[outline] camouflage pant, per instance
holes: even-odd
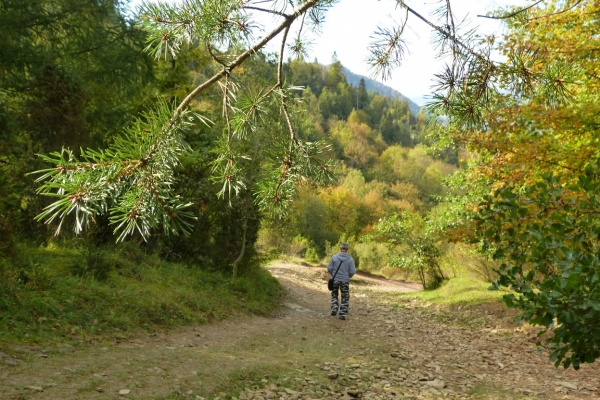
[[[339,308],[339,317],[344,317],[348,314],[350,293],[349,288],[349,282],[344,282],[334,281],[334,286],[332,291],[331,306],[331,311],[332,315],[337,314]],[[341,305],[340,307],[338,297],[339,295],[339,291],[341,291]]]

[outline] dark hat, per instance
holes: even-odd
[[[348,243],[344,242],[343,242],[340,244],[340,248],[343,249],[349,249],[349,247],[350,247]]]

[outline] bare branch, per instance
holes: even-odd
[[[282,106],[283,111],[289,130],[292,143],[297,145],[299,144],[291,120],[284,95],[282,92],[281,96]],[[282,88],[282,80],[283,62],[283,58],[285,46],[287,35],[289,31],[289,27],[287,27],[284,32],[280,50],[280,54],[278,66],[278,81],[276,86],[280,89]]]
[[[572,6],[566,9],[553,13],[547,15],[543,15],[538,17],[534,17],[527,20],[529,21],[550,17],[564,13],[569,11],[574,8],[582,2],[582,0],[577,0]]]
[[[447,14],[446,12],[447,24],[449,26],[452,33],[452,34],[456,34],[456,29],[453,14],[452,12],[450,0],[446,0]]]
[[[278,61],[277,78],[277,82],[276,87],[277,87],[281,88],[283,79],[282,80],[283,70],[283,61],[284,55],[285,45],[289,31],[289,26],[285,29],[281,43],[279,57]]]
[[[540,0],[535,3],[529,6],[522,9],[516,11],[510,14],[501,16],[495,16],[477,15],[477,17],[492,19],[508,19],[513,17],[532,8],[545,0]],[[528,19],[528,21],[539,19],[546,18],[561,14],[569,11],[574,8],[582,2],[582,0],[577,0],[574,4],[567,8],[557,12],[549,14],[531,18]]]
[[[274,10],[251,6],[244,6],[243,9],[260,11],[261,12],[269,13],[281,16],[286,18],[290,16],[289,14],[286,14],[282,12]]]
[[[214,61],[220,64],[227,69],[230,66],[228,65],[217,57],[214,53],[213,49],[210,43],[208,42],[207,41],[206,46],[207,50],[210,55]]]
[[[495,16],[477,15],[477,17],[492,19],[508,19],[513,17],[534,7],[539,4],[543,2],[545,0],[538,0],[538,1],[527,7],[518,10],[510,14],[501,16]]]
[[[306,14],[304,14],[302,18],[301,24],[299,29],[298,32],[297,40],[299,41],[301,39],[301,35],[304,25]]]

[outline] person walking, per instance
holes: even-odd
[[[331,302],[331,315],[336,316],[337,315],[340,320],[345,320],[348,312],[349,306],[350,291],[349,290],[349,280],[356,273],[356,269],[354,259],[348,254],[349,244],[344,242],[340,244],[340,252],[334,255],[331,259],[328,265],[328,271],[333,279],[333,286]],[[341,304],[340,306],[338,297],[341,290]]]

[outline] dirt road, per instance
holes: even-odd
[[[236,397],[240,399],[327,399],[337,398],[390,399],[402,398],[425,399],[441,398],[462,399],[600,399],[600,364],[585,365],[578,371],[555,369],[545,355],[536,355],[534,330],[512,324],[509,313],[500,306],[486,306],[463,310],[440,310],[410,298],[398,299],[395,294],[418,290],[416,285],[386,282],[364,276],[351,286],[351,303],[348,321],[342,321],[330,316],[328,310],[329,298],[324,279],[324,270],[280,262],[268,268],[286,287],[281,308],[269,317],[242,317],[211,325],[187,328],[174,332],[151,335],[140,335],[130,340],[45,348],[18,346],[0,350],[0,399],[199,399]]]

